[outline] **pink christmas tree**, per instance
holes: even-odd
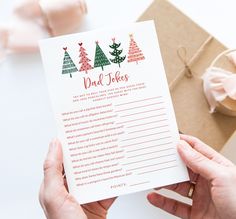
[[[137,62],[145,59],[145,58],[142,52],[135,41],[133,37],[133,34],[130,34],[130,43],[128,55],[128,62],[136,62],[137,65],[139,63]]]
[[[86,52],[86,51],[82,45],[84,44],[80,43],[79,44],[80,48],[79,52],[80,50],[80,57],[79,55],[80,59],[79,64],[82,64],[79,70],[80,71],[84,71],[87,73],[89,72],[87,71],[92,69],[92,67],[89,63],[91,60],[87,57],[88,55]]]

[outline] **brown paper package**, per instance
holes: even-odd
[[[210,65],[216,56],[227,48],[218,41],[181,12],[169,2],[164,0],[155,0],[140,18],[139,21],[151,20],[155,21],[160,46],[163,60],[168,82],[170,88],[178,125],[180,131],[197,137],[214,148],[219,151],[235,130],[236,128],[236,117],[231,117],[218,113],[210,114],[208,105],[204,95],[201,76]],[[185,77],[185,66],[176,53],[181,45],[187,50],[186,57],[194,76],[190,78]],[[235,72],[235,68],[226,58],[222,58],[217,64],[217,66]]]

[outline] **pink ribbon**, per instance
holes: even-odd
[[[230,97],[231,99],[236,100],[236,74],[217,67],[212,67],[207,69],[202,78],[203,78],[203,82],[204,92],[206,96],[208,102],[210,106],[210,111],[212,114],[215,110],[217,106],[217,102],[219,102],[223,101],[226,97]]]
[[[234,50],[228,54],[227,55],[228,59],[233,63],[231,64],[234,64],[236,68],[236,51]]]
[[[33,52],[38,51],[38,40],[48,36],[56,36],[64,34],[72,33],[77,31],[83,16],[87,11],[86,5],[84,0],[26,0],[20,4],[21,5],[16,6],[11,20],[8,24],[4,25],[0,25],[0,51],[4,51],[0,55],[0,57],[8,53],[22,53]]]

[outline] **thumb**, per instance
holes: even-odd
[[[44,179],[45,187],[51,187],[49,186],[55,187],[55,185],[60,185],[64,184],[63,180],[63,176],[62,173],[63,169],[62,162],[63,164],[62,152],[61,143],[56,139],[50,143],[50,145],[48,153],[46,159],[44,163]]]
[[[195,150],[186,142],[182,140],[181,140],[177,148],[181,158],[187,166],[189,168],[194,172],[200,175],[208,180],[212,180],[220,170],[219,165],[206,157],[202,154]]]

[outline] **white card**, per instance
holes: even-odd
[[[64,164],[70,193],[74,195],[80,204],[101,200],[122,195],[189,180],[187,169],[180,159],[176,149],[179,136],[172,104],[153,21],[148,21],[130,25],[120,28],[113,28],[82,33],[48,39],[40,42],[41,53],[58,130],[58,134],[63,146]]]

